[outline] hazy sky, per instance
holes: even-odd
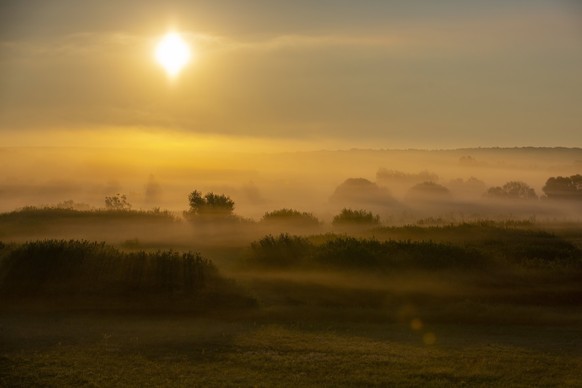
[[[398,148],[448,148],[472,146],[582,146],[582,5],[576,0],[410,1],[369,0],[349,1],[283,1],[275,0],[151,1],[3,0],[0,4],[0,145],[79,144],[120,139],[131,142],[133,134],[145,132],[154,138],[184,136],[225,139],[236,138],[283,144],[312,144],[315,148],[352,147]],[[195,49],[196,59],[171,83],[153,57],[154,45],[170,27],[180,31]]]

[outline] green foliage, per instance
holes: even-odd
[[[276,237],[269,235],[258,241],[251,244],[252,253],[249,262],[253,264],[269,267],[323,267],[363,269],[369,270],[422,269],[470,268],[482,267],[487,260],[475,250],[452,246],[448,244],[428,242],[393,241],[383,241],[334,236],[317,245],[302,237],[282,234]]]
[[[530,221],[508,221],[502,222],[484,221],[474,223],[466,223],[455,225],[436,226],[424,227],[420,226],[386,227],[374,229],[375,235],[395,239],[410,239],[420,241],[430,240],[449,243],[474,249],[489,257],[495,257],[506,263],[513,263],[527,266],[548,267],[582,267],[582,251],[570,242],[551,233],[539,229]]]
[[[39,207],[29,206],[12,212],[6,213],[0,213],[0,223],[4,222],[14,224],[33,224],[38,225],[39,223],[56,222],[60,220],[75,220],[91,222],[95,221],[124,220],[147,221],[145,220],[174,222],[178,219],[169,211],[163,211],[159,209],[147,210],[109,210],[105,211],[101,210],[78,210],[70,208],[54,207]]]
[[[333,225],[364,225],[368,226],[373,225],[380,225],[380,219],[378,215],[375,215],[371,212],[364,210],[355,210],[344,208],[339,215],[335,216],[332,221]]]
[[[277,222],[289,224],[296,226],[302,227],[319,226],[320,222],[312,213],[302,212],[292,209],[288,209],[284,208],[270,212],[266,212],[263,217],[261,221],[268,222]]]
[[[245,315],[224,319],[207,319],[173,315],[170,320],[145,316],[107,315],[82,316],[2,314],[2,350],[0,384],[4,387],[112,387],[165,386],[219,388],[228,387],[425,387],[436,388],[459,387],[582,387],[580,368],[580,325],[538,323],[547,310],[501,309],[487,305],[464,304],[456,307],[460,312],[461,320],[454,316],[444,323],[423,315],[429,306],[408,319],[423,318],[422,330],[412,331],[408,320],[398,323],[386,318],[355,321],[359,314],[336,308],[332,317],[316,313],[292,310],[273,321]],[[467,324],[467,318],[484,312],[496,317],[506,324],[493,324],[485,319]],[[431,307],[434,311],[451,312],[450,301]],[[515,324],[505,318],[523,315],[530,324]],[[437,346],[425,345],[425,333],[434,333]],[[392,311],[388,306],[374,310]]]
[[[105,196],[105,207],[107,210],[120,211],[127,211],[131,210],[132,205],[128,202],[126,194],[119,194],[119,193],[114,196]]]
[[[218,284],[220,280],[217,270],[210,261],[201,257],[198,253],[167,251],[125,253],[103,243],[83,241],[46,240],[25,243],[9,251],[1,262],[0,273],[0,289],[4,295],[9,297],[30,296],[101,296],[143,298],[148,295],[192,297],[197,295],[201,290]]]
[[[311,253],[314,247],[306,238],[295,236],[291,236],[287,234],[281,234],[276,237],[268,235],[258,241],[251,243],[251,247],[252,255],[250,259],[251,263],[269,267],[287,267],[299,264],[307,258]]]
[[[534,228],[530,222],[514,222],[502,223],[485,222],[481,223],[429,227],[413,226],[378,228],[373,230],[376,236],[386,236],[388,240],[366,239],[334,235],[322,235],[307,239],[302,237],[283,235],[278,237],[268,236],[251,244],[252,250],[249,262],[259,265],[286,267],[295,266],[326,266],[337,268],[379,269],[385,271],[404,269],[471,269],[496,270],[502,267],[508,269],[517,266],[550,270],[560,268],[573,270],[582,269],[582,251],[571,243],[553,234]]]
[[[561,176],[549,178],[542,189],[549,199],[570,200],[582,200],[582,175],[578,174],[567,177],[563,177]]]
[[[510,181],[500,187],[498,186],[489,188],[485,194],[486,197],[498,199],[526,200],[534,200],[538,198],[536,194],[534,189],[527,184],[523,182],[517,181]]]
[[[314,257],[314,261],[322,264],[326,264],[336,267],[391,270],[398,269],[426,269],[469,268],[482,267],[486,261],[484,257],[477,252],[443,243],[399,241],[385,241],[381,242],[376,240],[358,239],[351,237],[346,237],[333,240],[319,246]]]
[[[188,197],[190,209],[185,214],[190,216],[195,215],[199,215],[203,216],[207,215],[212,216],[229,216],[233,213],[235,205],[234,201],[229,197],[223,194],[217,194],[210,192],[203,196],[201,192],[194,190]]]

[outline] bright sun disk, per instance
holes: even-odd
[[[191,51],[188,45],[178,33],[171,32],[166,34],[158,44],[156,48],[155,55],[156,59],[161,65],[169,76],[172,77],[176,76],[189,61],[191,57]]]

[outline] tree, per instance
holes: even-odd
[[[190,208],[187,213],[190,215],[214,215],[219,216],[232,215],[235,203],[231,198],[223,194],[218,195],[212,192],[208,193],[203,197],[201,192],[195,190],[188,196]]]
[[[549,199],[581,200],[582,200],[582,175],[577,174],[569,177],[564,177],[560,176],[556,177],[550,177],[546,182],[542,189]]]
[[[105,196],[105,206],[107,210],[118,211],[127,211],[131,210],[132,205],[127,201],[127,197],[124,193],[123,195],[118,193],[114,196]]]
[[[407,198],[414,201],[428,202],[449,200],[451,196],[450,191],[446,187],[428,180],[427,182],[420,183],[410,188],[407,194]]]
[[[486,197],[500,199],[527,200],[534,200],[538,198],[535,192],[535,190],[525,183],[520,181],[510,181],[500,187],[498,186],[489,188],[485,194]]]
[[[380,222],[380,217],[377,215],[375,215],[371,212],[364,210],[355,210],[344,208],[339,215],[335,216],[332,221],[333,225],[378,225]]]
[[[485,183],[479,179],[474,177],[471,177],[465,180],[461,178],[453,179],[445,186],[453,192],[460,195],[465,196],[476,196],[474,197],[482,196],[483,192],[486,191],[487,187]]]
[[[330,202],[346,205],[350,204],[367,205],[374,205],[387,206],[394,205],[396,202],[387,188],[381,187],[375,183],[363,178],[349,178],[337,187],[330,198]]]

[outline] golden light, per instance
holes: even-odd
[[[178,33],[170,32],[165,35],[158,44],[155,51],[155,57],[158,62],[165,70],[170,77],[175,77],[190,60],[192,55],[189,45],[184,40]]]

